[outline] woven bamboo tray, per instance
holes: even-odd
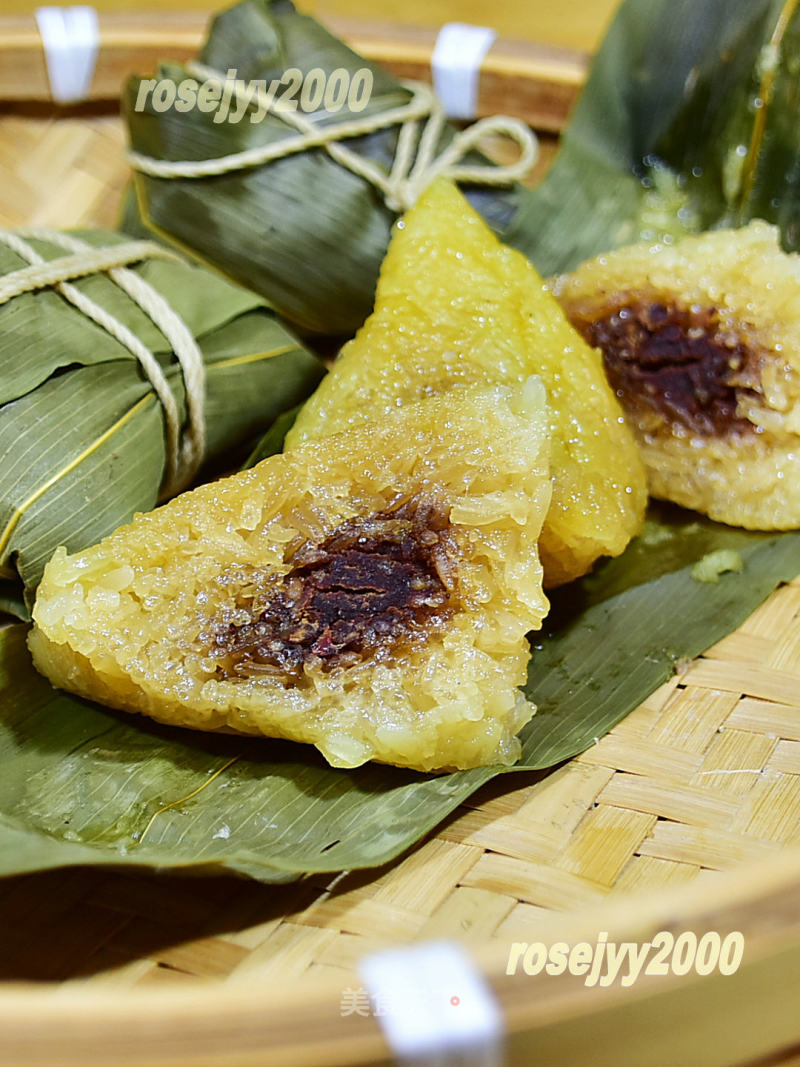
[[[71,869],[0,880],[0,1062],[50,1065],[299,1064],[318,1065],[384,1063],[392,1059],[375,1016],[342,1012],[342,993],[359,985],[355,964],[367,952],[420,940],[450,938],[469,946],[504,1009],[510,1063],[675,1064],[800,1064],[800,906],[800,579],[779,589],[743,626],[673,678],[593,748],[550,774],[506,777],[472,797],[429,839],[386,870],[311,877],[289,886],[264,886],[232,878],[197,879],[96,869]],[[125,73],[150,70],[159,55],[189,56],[204,29],[199,17],[160,15],[145,22],[119,16],[102,21],[103,47],[89,105],[61,111],[48,104],[46,74],[32,19],[0,21],[0,225],[113,225],[127,174],[123,133],[113,98]],[[611,940],[645,942],[659,930],[742,931],[746,950],[735,975],[641,977],[632,987],[587,988],[579,976],[505,975],[511,942],[595,941],[602,930]],[[560,128],[586,67],[582,55],[499,41],[483,67],[479,110],[514,112],[544,131]],[[424,76],[434,39],[428,32],[337,24],[353,44],[403,76]],[[544,167],[553,146],[545,140]]]

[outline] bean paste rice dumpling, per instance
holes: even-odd
[[[636,432],[653,495],[705,513],[717,521],[752,529],[788,529],[800,526],[800,256],[780,251],[777,228],[755,221],[743,229],[714,231],[669,245],[636,245],[596,257],[554,283],[554,291],[572,322],[588,342],[602,349],[606,370]]]
[[[304,407],[287,438],[287,446],[318,438],[369,419],[379,419],[402,404],[481,382],[518,383],[533,373],[543,377],[549,404],[553,495],[540,543],[546,586],[556,586],[586,573],[601,555],[619,555],[642,524],[646,500],[645,474],[632,433],[604,374],[601,358],[570,325],[528,259],[500,242],[453,184],[439,178],[396,226],[380,275],[374,311]]]
[[[521,751],[516,735],[534,711],[520,691],[530,654],[526,632],[539,627],[547,609],[536,546],[550,499],[546,405],[541,381],[534,376],[518,387],[473,388],[407,405],[384,418],[271,457],[250,470],[198,488],[123,526],[92,548],[72,555],[59,548],[47,566],[37,596],[29,642],[36,666],[56,685],[100,702],[182,726],[280,737],[311,743],[335,766],[354,767],[372,759],[427,771],[514,762]]]

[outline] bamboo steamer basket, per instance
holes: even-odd
[[[360,985],[355,966],[364,955],[391,946],[445,938],[467,946],[503,1009],[508,1062],[620,1064],[800,1064],[800,847],[800,579],[781,587],[739,628],[657,691],[595,746],[548,775],[523,773],[483,787],[421,845],[387,868],[335,876],[317,875],[287,886],[266,886],[230,877],[202,878],[75,868],[0,880],[0,1063],[42,1065],[320,1065],[390,1063],[392,1056],[375,1015],[342,1012],[343,991]],[[205,16],[161,14],[101,17],[102,45],[89,102],[71,110],[52,107],[40,40],[31,18],[0,18],[0,225],[114,225],[128,170],[115,98],[127,73],[151,70],[160,57],[188,58],[202,38]],[[512,942],[649,941],[658,931],[742,932],[746,948],[735,974],[642,976],[631,986],[588,987],[579,975],[505,974]],[[478,112],[517,114],[543,133],[542,173],[586,69],[585,55],[501,39],[483,62]],[[428,77],[434,36],[430,31],[330,20],[352,45],[402,77]]]

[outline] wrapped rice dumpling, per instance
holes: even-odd
[[[369,314],[378,273],[398,209],[387,205],[381,192],[321,146],[290,153],[265,164],[237,166],[205,177],[159,176],[142,167],[142,158],[161,164],[210,159],[280,147],[297,136],[292,111],[321,131],[345,123],[359,122],[378,128],[339,143],[365,164],[389,176],[398,147],[400,120],[382,126],[381,117],[412,105],[411,89],[353,50],[305,12],[296,11],[290,0],[243,0],[216,15],[198,57],[204,68],[161,63],[156,77],[132,78],[122,93],[122,104],[134,157],[134,195],[128,202],[124,229],[135,234],[143,228],[262,294],[278,312],[305,333],[351,336]],[[470,187],[469,197],[497,232],[509,231],[530,191],[515,181],[507,186]],[[295,99],[288,80],[291,67],[307,73],[309,89],[315,73],[325,73],[329,87],[350,86],[345,101],[328,92],[309,105],[305,87]],[[226,104],[218,108],[180,106],[184,88],[206,84],[206,70],[216,70]],[[450,145],[457,128],[445,123],[435,138],[434,157]],[[178,96],[178,107],[162,107],[151,91],[157,83]],[[230,97],[230,69],[246,90],[239,99]],[[472,151],[463,162],[489,165],[482,154]],[[260,83],[265,89],[260,101],[251,94]],[[278,106],[268,113],[263,97],[271,98]]]
[[[536,545],[551,494],[547,462],[547,417],[541,381],[532,377],[521,388],[497,387],[411,403],[389,417],[264,460],[252,469],[196,489],[119,529],[93,548],[71,556],[60,548],[47,566],[37,595],[30,644],[36,665],[54,684],[100,702],[184,726],[287,738],[314,744],[335,766],[354,767],[372,759],[427,771],[515,761],[520,751],[515,735],[533,711],[517,687],[524,682],[529,654],[526,632],[539,626],[547,609]]]
[[[287,448],[363,422],[365,418],[380,420],[399,405],[480,382],[518,383],[534,372],[542,376],[548,395],[554,489],[540,544],[546,585],[557,585],[587,572],[599,556],[620,554],[641,524],[646,501],[645,476],[631,432],[604,377],[600,358],[571,327],[530,263],[520,254],[502,245],[453,184],[442,179],[434,182],[396,228],[380,275],[374,312],[343,351],[332,370],[303,409],[287,438]]]
[[[608,375],[638,435],[653,495],[705,513],[715,520],[754,529],[786,529],[800,526],[800,256],[781,252],[776,229],[760,221],[739,230],[722,230],[684,239],[674,245],[638,245],[597,257],[556,282],[554,290],[574,325],[590,343],[602,349]]]
[[[100,230],[70,234],[41,230],[4,232],[0,241],[0,451],[0,607],[25,619],[45,564],[59,544],[77,552],[188,483],[198,465],[236,462],[236,448],[245,448],[283,412],[305,399],[325,372],[320,361],[302,346],[260,297],[157,246],[129,241],[124,235]],[[170,476],[171,460],[179,459],[192,427],[199,427],[195,460],[178,478]],[[176,350],[181,336],[196,358],[191,397]],[[107,268],[74,266],[67,285],[56,282],[59,268],[82,257],[107,259]],[[109,267],[118,254],[126,269]],[[170,439],[169,408],[173,414],[174,439]],[[35,268],[38,281],[25,276]]]

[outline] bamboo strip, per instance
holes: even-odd
[[[726,828],[730,826],[739,806],[728,797],[722,797],[703,788],[659,782],[636,775],[617,773],[597,797],[599,802],[654,815],[677,822],[684,822],[700,826]]]
[[[612,886],[632,855],[652,832],[657,816],[598,803],[585,817],[562,854],[559,865],[583,878],[604,886]]]
[[[737,702],[728,719],[728,725],[751,731],[796,741],[800,740],[800,705],[779,704],[744,696]]]
[[[787,741],[781,740],[777,744],[773,754],[767,764],[767,768],[782,773],[800,775],[800,741]]]
[[[704,751],[724,724],[728,723],[737,706],[739,694],[698,689],[691,686],[677,689],[673,697],[665,707],[648,738],[648,743],[697,755]]]
[[[658,822],[651,837],[641,843],[639,852],[644,855],[721,870],[729,869],[746,862],[760,860],[777,846],[740,834],[713,829],[693,827],[671,822]]]
[[[631,772],[669,780],[688,781],[698,768],[701,761],[697,756],[674,749],[666,749],[656,748],[644,740],[624,740],[615,732],[611,732],[579,757],[580,762],[601,765]]]
[[[713,739],[709,745],[701,768],[693,780],[693,784],[699,784],[718,792],[742,796],[751,790],[775,747],[776,739],[757,734],[727,728]]]
[[[745,693],[768,700],[791,705],[795,703],[800,693],[800,671],[782,671],[744,664],[736,664],[732,674],[730,661],[701,660],[690,666],[683,680],[686,684],[723,691]]]
[[[533,903],[556,910],[579,907],[604,896],[607,890],[604,886],[571,872],[548,866],[531,863],[486,851],[478,860],[463,880],[463,884],[505,895],[512,895],[519,900]]]

